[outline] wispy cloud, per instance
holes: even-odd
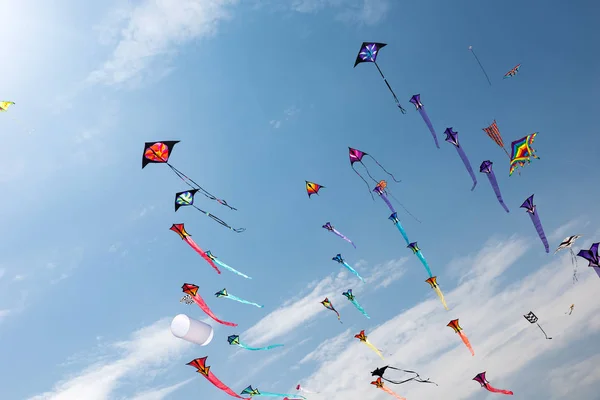
[[[280,119],[274,119],[269,121],[270,126],[275,129],[279,129],[282,125],[284,121],[288,121],[295,117],[295,116],[301,112],[301,110],[295,106],[291,106],[286,109],[283,111],[284,117]]]
[[[161,400],[165,398],[182,387],[186,385],[192,381],[196,379],[196,377],[194,377],[167,387],[152,389],[138,394],[134,396],[131,400]]]
[[[370,25],[378,23],[383,19],[390,8],[390,0],[292,0],[291,5],[292,10],[303,13],[310,13],[317,12],[329,7],[337,9],[338,13],[338,19],[346,22],[355,23],[360,23]]]

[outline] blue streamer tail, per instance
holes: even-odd
[[[429,266],[421,251],[419,250],[416,254],[426,269],[428,274],[429,274],[429,278],[433,276]]]
[[[361,277],[359,273],[355,270],[348,264],[344,261],[342,264],[352,273],[356,276],[364,283],[365,283],[364,279]]]
[[[248,279],[252,279],[252,278],[238,271],[224,263],[217,259],[214,259],[213,261],[220,266],[225,269],[238,275]]]
[[[406,242],[407,246],[410,243],[406,232],[400,222],[396,222],[395,224],[398,229]]]
[[[351,300],[351,301],[354,305],[366,318],[370,319],[369,315],[368,315],[360,304],[355,300]]]
[[[259,308],[263,308],[264,306],[256,303],[247,301],[230,294],[229,294],[225,297],[230,299],[241,303],[255,306]]]
[[[245,349],[253,351],[259,351],[268,350],[279,347],[283,347],[284,346],[283,344],[269,345],[271,346],[262,347],[258,348],[249,346],[244,343],[240,342],[239,346]]]

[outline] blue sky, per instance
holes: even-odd
[[[0,175],[3,190],[0,282],[1,399],[179,399],[188,394],[218,400],[227,398],[184,363],[207,354],[213,373],[238,392],[250,384],[265,391],[288,392],[298,383],[324,393],[314,399],[389,398],[370,385],[370,371],[384,363],[352,337],[362,329],[386,354],[387,364],[415,369],[441,386],[410,384],[390,387],[405,398],[488,399],[487,393],[470,379],[485,369],[492,385],[513,390],[519,399],[589,399],[600,387],[600,355],[593,351],[600,334],[597,276],[580,261],[580,281],[572,285],[569,255],[546,255],[528,216],[518,207],[532,192],[553,250],[566,235],[583,234],[576,249],[600,240],[597,212],[599,155],[596,138],[600,60],[592,50],[600,33],[593,18],[600,10],[596,2],[396,2],[384,0],[252,0],[177,0],[85,3],[63,0],[48,4],[27,0],[0,4],[0,31],[6,39],[0,49],[0,98],[17,102],[0,120],[6,150]],[[374,203],[348,163],[347,146],[367,151],[404,182],[389,187],[422,224],[399,212],[410,239],[418,241],[452,308],[445,312],[425,282],[426,272],[388,219],[389,211],[379,198]],[[240,210],[235,212],[205,200],[199,205],[247,232],[237,235],[190,209],[173,212],[173,194],[186,188],[164,165],[139,166],[144,141],[178,139],[171,163]],[[217,327],[213,343],[201,349],[172,337],[167,325],[181,311],[201,320],[201,310],[178,303],[183,282],[195,282],[217,315],[240,324],[236,329]],[[506,143],[537,130],[534,147],[540,157],[510,179],[505,154],[480,130],[496,119]],[[183,221],[196,242],[228,264],[254,277],[250,282],[226,272],[218,276],[168,228]],[[362,40],[387,42],[377,60],[408,113],[400,114],[373,65],[352,66]],[[442,139],[445,127],[454,127],[480,181],[475,191],[456,151]],[[226,343],[226,336],[234,332],[251,344],[286,343],[284,348],[261,353],[239,351]],[[503,212],[478,164],[491,158],[510,215]],[[408,100],[418,92],[442,142],[437,150],[424,123]],[[214,298],[211,294],[225,287],[235,295],[265,304],[262,310]],[[446,324],[458,317],[476,352],[473,358]],[[330,259],[339,252],[368,280],[363,286]],[[351,287],[372,319],[365,320],[340,293]],[[548,341],[521,317],[532,309],[553,340]],[[320,227],[328,220],[357,244],[357,250]],[[306,199],[305,179],[326,185],[320,196]],[[342,315],[343,325],[318,303],[328,295]],[[490,88],[468,49],[472,44],[494,84]],[[519,75],[503,82],[502,75],[521,62]],[[577,304],[571,317],[563,315],[571,303]]]

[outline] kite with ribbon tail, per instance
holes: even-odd
[[[210,250],[207,250],[205,254],[216,264],[227,270],[245,278],[249,279],[253,279],[252,278],[240,272],[226,264],[221,261],[215,256],[212,254]]]
[[[198,189],[195,189],[176,193],[175,198],[175,212],[177,212],[180,207],[186,206],[190,206],[209,217],[218,223],[227,228],[237,233],[245,232],[245,228],[234,228],[229,225],[221,219],[210,213],[201,209],[194,204],[194,198],[195,194],[200,190]]]
[[[434,384],[438,386],[435,382],[433,382],[428,379],[422,379],[418,373],[414,371],[401,369],[390,366],[383,366],[385,367],[377,368],[371,372],[372,376],[377,376],[387,382],[398,385],[403,384],[407,382],[414,381],[420,383],[430,383]],[[384,377],[384,375],[387,369],[398,371],[413,375],[412,377],[398,381],[391,380]]]
[[[402,225],[400,220],[396,212],[393,212],[388,219],[391,220],[398,229],[406,242],[407,245],[409,245],[409,240],[406,232]]]
[[[364,280],[357,271],[353,268],[343,259],[341,254],[337,254],[336,256],[331,259],[341,264],[357,277],[364,283],[366,282]]]
[[[533,199],[534,195],[533,194],[526,199],[520,207],[525,209],[529,215],[534,226],[544,246],[546,253],[549,253],[549,246],[548,241],[545,235],[537,209],[536,205],[533,203]]]
[[[182,290],[186,295],[181,298],[180,302],[188,304],[196,303],[200,308],[203,311],[211,318],[217,322],[223,325],[235,327],[237,324],[220,320],[212,311],[198,293],[199,288],[196,284],[184,283],[182,286]]]
[[[220,381],[210,370],[210,366],[207,366],[206,363],[207,357],[203,357],[201,358],[197,358],[193,360],[186,364],[193,367],[197,369],[196,373],[197,372],[204,376],[207,380],[219,389],[224,392],[233,397],[240,399],[248,400],[248,398],[242,397],[236,393],[230,388]]]
[[[485,374],[486,376],[486,371],[485,371],[476,375],[473,379],[474,380],[481,384],[481,388],[482,387],[489,391],[494,393],[498,393],[508,395],[513,395],[514,393],[512,391],[494,388],[491,385],[487,380]]]
[[[377,380],[371,382],[371,384],[389,394],[395,397],[396,399],[401,400],[406,400],[406,399],[400,396],[385,386],[382,380],[382,378],[377,378]]]
[[[588,266],[594,269],[600,278],[600,261],[599,250],[600,242],[596,243],[593,243],[589,250],[582,250],[578,252],[577,256],[581,257],[585,259],[589,262]]]
[[[378,166],[393,179],[397,183],[402,182],[398,180],[389,172],[373,157],[369,154],[360,150],[349,147],[349,156],[351,167],[354,171],[363,181],[369,189],[369,193],[374,201],[374,198],[371,192],[370,187],[367,181],[363,177],[354,167],[354,163],[358,162],[358,163],[362,164],[366,171],[368,176],[375,182],[378,183],[379,181],[373,178],[365,164],[362,161],[365,156],[371,157]]]
[[[380,350],[375,347],[368,339],[368,338],[365,334],[365,330],[361,330],[360,333],[356,334],[354,337],[358,339],[376,353],[377,353],[379,357],[383,360],[384,360],[384,358]]]
[[[489,181],[499,202],[506,212],[509,213],[509,210],[503,200],[497,180],[494,172],[492,168],[493,163],[489,159],[482,162],[480,168],[480,172],[486,174]]]
[[[573,266],[573,283],[578,280],[577,275],[577,258],[572,248],[573,244],[579,238],[583,235],[573,235],[564,239],[560,244],[555,251],[555,255],[560,251],[564,249],[569,249],[571,257],[571,261]]]
[[[443,294],[437,282],[437,277],[433,276],[424,281],[427,282],[435,292],[437,294],[445,309],[448,310],[448,308]]]
[[[142,169],[151,163],[160,163],[165,164],[184,182],[193,189],[197,189],[206,197],[217,202],[222,205],[234,210],[238,210],[231,206],[224,200],[218,198],[207,191],[194,181],[172,165],[169,160],[173,147],[181,141],[160,141],[158,142],[146,142],[144,146],[144,150],[142,158]]]
[[[216,298],[225,298],[245,304],[250,305],[252,305],[259,308],[263,308],[265,306],[259,304],[242,299],[229,293],[228,292],[226,288],[223,289],[215,293]]]
[[[312,196],[310,195],[316,194],[318,195],[319,190],[325,187],[316,183],[307,181],[305,181],[306,183],[306,190],[309,198]]]
[[[506,150],[503,139],[499,130],[497,126],[496,120],[495,120],[486,128],[481,129],[501,148],[502,148],[505,153],[509,158],[510,159],[511,157],[507,150]]]
[[[538,322],[538,317],[531,311],[527,314],[522,316],[533,325],[535,323],[544,334],[546,339],[550,340],[553,337],[548,337],[546,333]]]
[[[250,384],[248,387],[244,389],[241,393],[243,395],[248,395],[251,397],[259,396],[272,397],[286,397],[290,399],[298,399],[296,398],[306,399],[306,397],[296,394],[295,395],[289,394],[283,394],[270,392],[258,391],[260,390],[253,388]]]
[[[366,318],[370,319],[369,315],[366,312],[363,308],[358,302],[352,292],[352,289],[348,289],[347,291],[342,293],[348,300],[352,302],[352,303]]]
[[[526,163],[530,165],[531,157],[538,159],[540,158],[535,154],[535,150],[531,146],[536,138],[537,132],[535,132],[511,143],[511,150],[510,163],[509,176],[511,176],[515,170],[519,167],[523,167]]]
[[[190,234],[186,231],[183,223],[179,224],[173,224],[170,230],[176,232],[180,237],[183,240],[191,247],[210,265],[215,269],[218,274],[221,274],[221,272],[218,268],[213,262],[211,258],[207,256],[207,255],[192,239]]]
[[[269,350],[275,348],[282,347],[285,345],[281,344],[277,344],[258,348],[249,346],[240,340],[239,335],[230,335],[227,339],[228,343],[231,345],[237,346],[248,350],[254,351],[258,351]]]
[[[477,180],[469,160],[467,156],[459,142],[458,137],[458,132],[454,131],[452,127],[450,127],[445,130],[446,139],[444,140],[454,145],[467,170],[473,181],[473,185],[471,191],[473,191],[477,184]]]
[[[437,137],[436,133],[432,124],[420,99],[420,94],[414,94],[410,100],[411,103],[415,105],[416,109],[420,114],[425,123],[430,131],[433,137],[435,144],[438,149],[440,148]]]
[[[348,242],[355,248],[356,248],[355,244],[347,237],[336,230],[334,226],[332,226],[330,222],[328,222],[321,227],[333,233],[344,240]]]
[[[370,42],[363,42],[360,49],[355,62],[354,67],[361,63],[365,62],[369,62],[373,63],[376,67],[389,90],[393,96],[396,105],[404,115],[407,111],[402,107],[397,97],[376,61],[378,54],[381,49],[387,45],[386,43]]]
[[[326,297],[321,303],[324,307],[336,313],[338,319],[340,323],[342,323],[341,318],[339,313],[334,307],[330,300]]]
[[[447,325],[447,326],[452,328],[460,337],[465,345],[469,350],[471,353],[473,357],[474,355],[474,351],[466,335],[463,333],[462,328],[459,324],[459,319],[455,319],[450,321]]]
[[[432,277],[433,276],[429,266],[426,260],[417,244],[417,242],[412,242],[406,247],[410,248],[413,252],[419,259],[425,268],[430,277]]]

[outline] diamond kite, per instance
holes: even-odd
[[[571,261],[574,269],[573,274],[573,283],[578,280],[577,275],[577,259],[572,247],[574,243],[578,238],[582,237],[582,235],[573,235],[564,239],[560,244],[555,251],[555,255],[560,251],[564,249],[568,248],[571,256]]]
[[[341,264],[360,279],[364,284],[365,282],[364,280],[357,271],[353,268],[343,259],[341,254],[337,254],[336,256],[331,259]]]
[[[481,384],[481,387],[483,387],[487,390],[494,393],[499,393],[509,395],[513,395],[513,391],[499,389],[492,387],[490,383],[487,380],[485,375],[486,371],[483,372],[478,374],[472,379],[474,380]]]
[[[593,243],[589,250],[582,250],[578,252],[577,256],[581,257],[585,259],[589,262],[588,267],[592,267],[600,278],[600,263],[599,250],[600,242],[596,243]]]
[[[248,398],[241,397],[237,394],[231,389],[219,380],[210,370],[210,366],[207,366],[206,363],[207,357],[203,357],[201,358],[197,358],[193,360],[186,364],[193,367],[197,369],[196,373],[197,372],[203,375],[208,381],[221,390],[231,396],[236,398],[248,400]]]
[[[237,233],[245,232],[245,228],[234,228],[229,225],[219,218],[212,214],[208,212],[201,209],[194,204],[194,198],[195,194],[200,190],[198,189],[194,189],[190,190],[176,193],[175,198],[175,212],[177,212],[180,207],[186,206],[190,206],[194,208],[207,216],[211,218],[218,223],[231,230]]]
[[[458,132],[454,131],[452,127],[450,127],[445,130],[446,137],[445,141],[454,145],[467,170],[473,181],[473,185],[471,191],[473,191],[477,184],[477,180],[469,160],[466,154],[460,144],[458,138]]]
[[[351,167],[354,171],[363,181],[367,186],[369,190],[370,196],[374,199],[370,189],[370,186],[360,173],[354,168],[354,163],[358,162],[358,163],[362,164],[366,171],[368,176],[375,182],[378,183],[379,181],[372,177],[368,169],[362,160],[365,156],[371,157],[380,168],[390,176],[391,176],[394,181],[399,183],[400,181],[398,180],[389,172],[373,157],[369,154],[360,150],[349,147],[349,158],[351,163]]]
[[[243,342],[239,339],[239,335],[231,335],[229,336],[228,336],[227,340],[230,345],[234,345],[248,350],[255,351],[269,350],[275,348],[285,346],[282,344],[277,344],[258,348],[249,346]]]
[[[336,313],[338,319],[340,323],[342,323],[341,318],[339,312],[335,309],[333,305],[327,297],[321,302],[321,303],[324,307]]]
[[[319,190],[325,187],[316,183],[307,181],[305,181],[306,183],[306,188],[309,199],[312,196],[310,195],[316,194],[318,195]]]
[[[542,242],[545,248],[546,253],[549,253],[549,245],[543,229],[537,209],[536,205],[533,203],[533,199],[534,195],[533,194],[526,199],[520,207],[521,208],[525,208],[531,219]]]
[[[355,248],[356,248],[355,244],[348,238],[335,229],[336,228],[330,224],[332,223],[328,222],[321,227],[333,233],[338,236],[344,240],[348,242]]]
[[[370,319],[369,315],[366,312],[363,308],[358,302],[352,292],[352,289],[348,289],[347,291],[342,293],[348,300],[352,302],[352,303],[366,318]]]
[[[186,304],[190,304],[194,302],[199,306],[201,310],[205,312],[208,316],[217,322],[223,325],[235,327],[237,324],[220,320],[211,310],[202,298],[198,293],[199,288],[196,284],[184,283],[182,287],[183,292],[187,294],[181,298],[180,302],[185,302]]]
[[[490,183],[499,202],[507,213],[509,213],[509,210],[503,200],[497,180],[494,172],[492,168],[493,163],[489,160],[485,160],[487,161],[483,161],[480,167],[480,172],[486,174]]]
[[[462,328],[459,324],[459,319],[455,319],[450,321],[447,325],[447,326],[452,328],[460,337],[465,345],[469,350],[471,353],[473,357],[474,355],[474,351],[466,335],[462,332]]]
[[[223,289],[215,293],[216,298],[225,298],[245,304],[252,305],[259,308],[263,308],[265,306],[259,304],[242,299],[229,293],[228,292],[226,288]]]
[[[410,100],[411,103],[415,105],[416,109],[420,114],[422,118],[426,124],[432,135],[436,146],[438,149],[440,148],[435,130],[429,118],[423,105],[420,100],[420,94],[414,94]]]
[[[509,176],[511,176],[515,170],[519,167],[523,167],[526,163],[530,165],[531,157],[538,159],[540,158],[535,154],[535,150],[531,146],[536,138],[537,132],[535,132],[511,143],[511,151]]]
[[[173,224],[170,229],[178,234],[181,238],[183,240],[187,243],[203,258],[215,269],[218,274],[221,274],[221,272],[218,268],[213,262],[210,257],[208,257],[204,251],[193,241],[190,234],[186,231],[183,223],[179,224]]]
[[[382,360],[384,360],[384,358],[380,350],[375,347],[374,345],[369,342],[368,338],[365,334],[365,330],[361,330],[360,333],[355,335],[354,337],[358,339],[372,350],[377,353]]]

